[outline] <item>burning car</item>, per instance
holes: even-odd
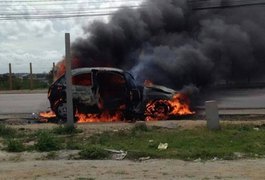
[[[136,85],[134,78],[130,73],[116,68],[97,67],[93,68],[81,68],[72,70],[72,81],[73,103],[74,114],[78,121],[86,122],[90,122],[91,119],[99,121],[111,120],[109,121],[129,119],[127,120],[142,119],[148,120],[159,119],[166,119],[171,115],[175,115],[192,114],[189,108],[188,101],[185,95],[181,94],[174,90],[163,86],[155,85],[150,82],[147,83],[143,86]],[[66,94],[66,80],[65,75],[63,75],[51,85],[48,92],[48,98],[52,109],[58,118],[65,120],[67,115]]]

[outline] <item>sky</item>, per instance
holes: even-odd
[[[66,15],[90,13],[110,13],[116,10],[117,7],[127,5],[132,6],[140,4],[141,0],[85,0],[45,0],[21,0],[9,1],[1,0],[0,5],[0,74],[9,72],[9,63],[12,63],[12,73],[25,73],[29,72],[29,64],[32,63],[33,69],[33,73],[38,73],[49,72],[52,68],[52,64],[61,60],[65,53],[65,48],[64,39],[65,33],[70,33],[72,43],[76,38],[84,36],[83,32],[83,28],[89,26],[94,20],[98,20],[108,22],[109,16],[97,16],[75,17],[60,19],[53,19],[49,18],[39,19],[28,19],[26,18],[47,15]]]

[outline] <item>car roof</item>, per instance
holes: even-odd
[[[104,67],[90,67],[88,68],[81,68],[73,69],[72,71],[72,75],[82,74],[84,73],[88,73],[92,71],[92,70],[105,71],[112,71],[121,73],[125,72],[121,69],[116,68]]]

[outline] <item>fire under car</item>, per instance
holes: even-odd
[[[81,68],[72,70],[72,83],[73,103],[74,115],[79,114],[95,114],[98,116],[107,112],[111,115],[119,113],[121,120],[140,120],[165,119],[174,114],[179,115],[192,113],[189,109],[187,100],[185,96],[172,89],[150,83],[146,83],[144,86],[136,85],[134,77],[130,73],[116,68],[96,67],[94,68]],[[55,81],[50,87],[48,93],[48,100],[49,98],[51,108],[59,119],[66,120],[67,114],[66,91],[66,80],[65,75],[63,75]]]

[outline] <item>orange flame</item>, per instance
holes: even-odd
[[[76,116],[78,119],[77,123],[86,123],[90,122],[88,123],[95,122],[117,122],[122,120],[123,118],[122,113],[117,112],[113,114],[112,114],[107,111],[105,112],[104,112],[100,114],[81,114],[77,113]]]
[[[54,72],[54,81],[55,81],[59,78],[66,72],[65,59],[64,59],[60,61],[55,65]]]
[[[145,116],[146,116],[145,120],[147,121],[166,120],[172,117],[188,115],[192,115],[196,112],[191,111],[189,105],[189,101],[188,97],[184,94],[180,93],[176,93],[171,100],[156,100],[149,102],[146,106]],[[76,113],[75,117],[76,117],[78,123],[103,122],[115,122],[122,121],[124,118],[122,114],[122,111],[117,111],[113,113],[110,113],[109,111],[105,111],[99,114],[90,114]],[[41,112],[39,115],[41,119],[45,119],[54,118],[56,117],[55,113],[51,111],[46,111],[48,112]]]
[[[59,78],[64,74],[65,74],[66,70],[66,61],[64,57],[63,59],[58,62],[57,63],[55,66],[54,70],[53,68],[54,72],[54,79],[52,80],[56,81]],[[74,57],[73,58],[71,62],[72,66],[72,70],[73,69],[77,68],[82,67],[81,63],[78,58]]]
[[[170,100],[158,100],[152,101],[147,104],[145,113],[146,117],[146,121],[165,120],[169,118],[171,116],[177,116],[190,115],[195,113],[191,111],[189,105],[189,100],[187,96],[181,93],[178,93],[174,95],[174,97]]]
[[[51,118],[55,118],[56,116],[54,112],[52,111],[48,111],[44,112],[40,112],[39,115],[39,116],[43,118],[48,118],[46,119]]]
[[[75,116],[76,120],[77,118],[77,123],[83,123],[100,122],[117,122],[122,120],[123,118],[122,113],[120,112],[111,113],[107,111],[104,112],[99,114],[90,114],[76,113]],[[56,116],[54,112],[52,111],[48,111],[46,112],[40,112],[39,115],[40,119],[45,119],[56,118]]]

